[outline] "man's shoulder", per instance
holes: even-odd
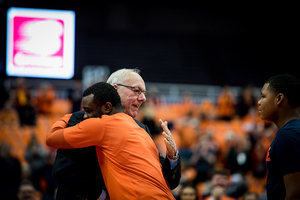
[[[145,129],[146,125],[145,125],[134,118],[133,118],[136,123],[142,128]]]
[[[85,111],[83,110],[75,112],[71,115],[71,116],[68,122],[68,127],[73,126],[77,124],[82,121],[83,121],[83,118]]]
[[[280,131],[291,130],[295,130],[300,131],[300,119],[295,119],[291,120],[284,125],[281,129],[278,130]]]
[[[79,117],[83,117],[83,116],[85,112],[84,110],[79,110],[81,111],[74,112],[72,115],[72,116]]]
[[[136,123],[149,134],[152,139],[152,136],[148,127],[144,124],[133,118]]]
[[[284,140],[289,138],[293,138],[295,137],[300,139],[300,121],[299,119],[295,119],[290,121],[280,129],[278,131],[276,134],[277,140]]]

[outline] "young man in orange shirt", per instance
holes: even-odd
[[[66,115],[54,124],[47,136],[46,142],[48,146],[60,149],[66,149],[79,148],[91,146],[96,146],[96,150],[100,167],[107,190],[110,195],[110,199],[174,199],[172,194],[163,174],[159,158],[159,153],[151,137],[141,128],[137,124],[132,118],[123,112],[120,97],[114,87],[106,83],[102,82],[92,86],[85,91],[83,96],[83,105],[96,106],[101,118],[90,118],[85,120],[73,127],[66,128],[71,115]],[[166,135],[170,134],[166,122],[161,122]]]

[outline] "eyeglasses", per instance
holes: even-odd
[[[140,95],[142,92],[146,97],[146,91],[144,90],[139,89],[141,88],[126,85],[120,84],[118,84],[116,85],[126,87],[132,90],[136,95]]]

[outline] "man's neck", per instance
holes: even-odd
[[[300,119],[299,113],[298,109],[294,109],[292,110],[288,110],[281,112],[281,113],[278,118],[276,122],[275,123],[278,129],[280,129],[286,124],[290,121],[294,119]]]
[[[123,109],[119,109],[113,108],[113,109],[110,114],[111,115],[118,113],[124,113]]]

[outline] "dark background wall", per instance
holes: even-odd
[[[299,12],[295,12],[295,5],[270,4],[264,3],[225,4],[216,2],[205,5],[198,2],[187,1],[163,3],[148,1],[131,2],[111,1],[98,1],[84,0],[80,1],[62,0],[0,0],[0,75],[5,78],[6,12],[9,7],[25,7],[75,10],[76,16],[75,75],[73,79],[81,79],[82,68],[86,65],[104,65],[109,67],[111,72],[121,68],[138,68],[142,69],[142,75],[146,82],[175,83],[220,85],[227,84],[241,86],[250,83],[260,86],[270,76],[280,73],[291,73],[299,78],[298,72],[299,64],[298,27]]]

